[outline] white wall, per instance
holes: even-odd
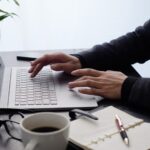
[[[110,40],[135,29],[136,26],[141,25],[150,18],[150,0],[20,0],[20,7],[16,7],[11,3],[6,2],[0,5],[4,8],[10,9],[11,11],[15,10],[19,17],[10,18],[0,23],[1,33],[0,47],[0,51],[27,50],[48,49],[83,48],[88,48],[93,46],[93,45],[102,43]]]

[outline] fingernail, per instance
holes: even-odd
[[[30,77],[33,78],[34,76],[34,74],[31,74]]]
[[[28,73],[31,73],[31,69],[30,70],[29,68]]]
[[[73,89],[72,88],[72,82],[69,82],[68,84],[69,88]]]
[[[68,85],[69,90],[72,91],[74,89],[72,88]]]

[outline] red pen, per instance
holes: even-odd
[[[122,122],[118,115],[116,114],[115,116],[116,120],[115,118],[117,126],[120,132],[120,134],[123,140],[126,145],[129,145],[129,139],[126,132]]]

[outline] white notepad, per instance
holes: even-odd
[[[104,141],[116,134],[119,134],[119,131],[116,125],[115,118],[115,114],[118,114],[122,121],[124,125],[125,129],[133,128],[134,127],[139,125],[143,123],[143,120],[129,114],[112,106],[110,106],[102,110],[98,111],[94,113],[92,113],[100,119],[98,120],[93,120],[83,116],[80,118],[71,122],[70,135],[70,141],[75,144],[85,149],[92,149],[93,145],[99,144],[102,142],[106,142]]]

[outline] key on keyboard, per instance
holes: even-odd
[[[16,90],[16,94],[15,105],[57,105],[57,101],[55,87],[53,78],[52,73],[52,71],[47,69],[42,70],[35,78],[30,78],[30,74],[29,74],[27,69],[21,69],[17,70]]]

